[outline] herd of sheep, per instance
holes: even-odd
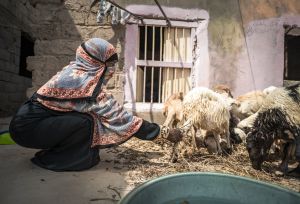
[[[289,159],[295,155],[296,137],[299,137],[300,131],[300,84],[296,84],[288,87],[277,87],[271,86],[261,91],[255,91],[233,98],[229,87],[222,85],[218,85],[211,89],[203,87],[197,87],[188,92],[184,97],[182,93],[176,93],[169,97],[164,104],[163,114],[167,117],[162,127],[163,131],[169,135],[177,134],[177,139],[173,141],[172,163],[183,157],[188,157],[192,155],[199,146],[197,141],[201,141],[207,149],[209,153],[222,154],[229,154],[233,151],[232,144],[246,145],[253,168],[260,169],[262,164],[266,159],[270,151],[274,151],[274,147],[282,149],[282,162],[280,165],[280,172],[287,173]]]

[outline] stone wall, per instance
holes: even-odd
[[[2,118],[0,123],[0,128],[6,123],[2,121],[7,121],[10,117],[16,110],[26,99],[26,90],[31,84],[31,79],[23,76],[19,76],[19,71],[21,39],[21,31],[30,32],[29,26],[28,25],[32,23],[32,19],[34,14],[28,6],[25,1],[19,1],[19,4],[17,4],[13,1],[7,0],[2,0],[0,3],[0,91],[0,117]]]
[[[32,87],[27,92],[28,97],[49,79],[49,78],[75,58],[75,52],[77,47],[84,41],[93,37],[99,37],[107,40],[115,46],[120,54],[120,63],[119,61],[117,72],[113,79],[109,81],[108,88],[115,94],[117,99],[121,102],[123,97],[122,92],[122,79],[123,55],[122,51],[124,35],[124,27],[120,26],[112,27],[107,21],[100,25],[96,21],[97,7],[90,9],[90,0],[68,0],[58,4],[49,4],[41,3],[44,1],[36,1],[36,9],[38,9],[40,13],[38,21],[33,28],[34,37],[37,39],[35,43],[35,57],[28,57],[28,66],[31,71],[33,71],[33,80]]]
[[[75,52],[78,46],[84,41],[92,37],[99,37],[107,40],[117,48],[120,60],[117,66],[117,72],[113,79],[111,79],[107,87],[115,96],[121,104],[123,101],[123,87],[124,79],[122,72],[124,61],[124,55],[123,51],[125,30],[124,26],[116,26],[112,27],[108,20],[100,25],[96,22],[97,7],[90,9],[91,0],[1,0],[0,5],[0,20],[1,24],[0,41],[0,87],[1,91],[0,110],[0,130],[6,128],[9,118],[26,99],[32,95],[36,90],[53,76],[57,72],[71,61],[75,59]],[[27,57],[27,69],[32,71],[32,80],[18,75],[21,30],[27,32],[34,41],[34,56]]]

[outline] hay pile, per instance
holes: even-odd
[[[118,155],[114,162],[122,168],[127,168],[126,175],[128,181],[134,186],[153,178],[174,173],[183,172],[214,172],[225,173],[247,177],[258,180],[277,185],[299,192],[300,192],[300,179],[286,176],[284,177],[279,177],[275,175],[275,173],[278,163],[270,162],[264,162],[262,171],[258,171],[252,168],[250,162],[247,151],[243,145],[236,146],[232,155],[228,156],[209,155],[206,151],[206,149],[201,148],[190,160],[186,160],[175,163],[170,163],[171,148],[168,146],[162,147],[152,142],[142,141],[134,138],[118,147],[111,150]]]

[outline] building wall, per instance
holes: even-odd
[[[58,4],[41,3],[46,1],[37,1],[36,8],[40,14],[37,22],[33,27],[36,40],[35,45],[35,57],[28,57],[28,63],[29,69],[33,71],[33,80],[32,87],[27,91],[27,95],[29,96],[48,80],[52,76],[63,67],[67,65],[71,61],[75,59],[75,53],[78,46],[84,41],[93,37],[99,37],[107,40],[115,46],[120,54],[120,60],[118,64],[118,68],[116,74],[113,79],[109,82],[108,87],[114,94],[118,100],[122,101],[123,96],[121,90],[119,90],[122,86],[122,75],[120,74],[123,66],[124,57],[123,56],[123,34],[122,27],[118,26],[112,27],[108,20],[101,24],[97,24],[96,19],[97,7],[90,9],[90,5],[91,1],[87,0],[70,0],[62,1]]]
[[[0,2],[0,91],[0,117],[4,118],[9,117],[24,100],[26,100],[26,89],[31,85],[31,79],[19,75],[20,46],[21,38],[21,29],[28,32],[28,27],[22,24],[26,22],[31,22],[31,15],[27,15],[28,9],[25,4],[17,5],[8,0],[4,0]],[[18,16],[24,15],[24,18],[20,21],[17,17]],[[14,12],[18,9],[19,11],[18,13]],[[0,120],[0,127],[2,122]]]
[[[249,57],[248,59],[244,59],[239,62],[238,67],[244,67],[244,73],[240,72],[238,79],[236,82],[237,92],[242,92],[244,91],[242,87],[237,87],[241,84],[252,84],[252,88],[259,89],[263,89],[270,85],[281,86],[283,85],[284,57],[284,25],[296,25],[300,28],[300,2],[296,0],[275,0],[269,1],[265,0],[261,1],[255,0],[250,1],[243,0],[240,4],[244,29],[247,43],[247,50]]]
[[[229,85],[233,90],[234,97],[246,92],[265,88],[271,85],[279,86],[283,86],[284,52],[284,24],[300,26],[300,1],[294,0],[228,0],[224,1],[220,0],[185,1],[181,3],[172,0],[172,4],[178,4],[182,8],[186,8],[190,9],[197,8],[207,11],[209,15],[208,34],[209,57],[210,61],[209,74],[209,86],[211,87],[217,84],[221,83]],[[199,71],[208,70],[199,66]],[[205,85],[205,83],[200,83],[196,85]],[[168,1],[162,1],[167,3]]]
[[[180,14],[183,8],[192,11],[207,11],[209,17],[207,37],[208,37],[209,59],[209,67],[199,66],[197,71],[208,77],[199,81],[195,86],[207,86],[211,87],[217,84],[221,83],[229,85],[233,90],[234,95],[236,96],[255,89],[262,89],[272,85],[279,86],[283,86],[284,52],[284,31],[283,24],[300,26],[300,1],[294,0],[217,0],[185,1],[173,0],[175,1],[160,0],[162,7],[166,9],[171,8],[173,12],[168,15],[175,13]],[[130,1],[120,0],[121,4],[129,9],[141,4],[138,0]],[[155,2],[148,0],[144,0],[145,7],[155,6]],[[193,15],[185,15],[185,19],[193,18]]]
[[[168,17],[177,17],[181,15],[181,19],[193,19],[195,10],[199,14],[207,12],[209,14],[203,17],[208,21],[208,26],[207,30],[200,30],[201,37],[197,38],[198,43],[203,46],[194,48],[194,53],[200,53],[199,56],[205,58],[207,53],[202,51],[204,46],[208,46],[209,63],[198,63],[194,61],[195,70],[194,74],[197,79],[194,86],[205,86],[212,87],[217,84],[227,84],[232,88],[234,96],[240,95],[250,91],[263,89],[269,86],[283,86],[284,56],[284,24],[300,26],[300,2],[295,0],[225,0],[177,1],[172,1],[162,0],[159,1]],[[162,16],[153,1],[143,1],[144,5],[137,1],[118,1],[130,11],[140,14],[145,14],[156,16]],[[135,110],[139,104],[133,104],[132,106]],[[160,111],[154,107],[150,112],[155,110]],[[205,39],[209,39],[207,44]],[[129,78],[134,76],[125,76]],[[190,10],[189,14],[185,13]]]
[[[98,37],[106,39],[116,47],[120,55],[120,59],[116,74],[107,86],[114,94],[117,99],[122,103],[123,97],[123,78],[122,71],[124,60],[124,37],[125,33],[122,26],[116,26],[112,27],[108,20],[99,25],[96,21],[97,7],[90,9],[91,0],[2,0],[0,3],[0,24],[1,28],[0,33],[0,60],[1,64],[0,69],[0,94],[1,98],[0,103],[0,130],[7,129],[11,117],[20,105],[57,72],[71,61],[75,59],[75,52],[77,48],[83,41],[93,37]],[[32,71],[32,80],[18,75],[21,31],[26,31],[34,40],[34,56],[27,57],[27,69]]]
[[[35,91],[60,69],[74,59],[77,46],[83,41],[92,37],[101,37],[115,45],[119,53],[119,61],[116,74],[110,81],[107,87],[116,97],[121,104],[124,99],[124,90],[125,78],[124,61],[126,40],[125,35],[126,30],[124,25],[112,26],[108,18],[102,25],[96,22],[97,5],[90,10],[91,0],[0,0],[0,23],[1,28],[0,35],[0,59],[1,63],[0,70],[0,83],[1,95],[0,106],[1,112],[0,117],[6,117],[11,115],[23,101]],[[166,0],[159,1],[164,8],[170,8],[170,15],[176,16],[183,10],[191,10],[190,14],[194,12],[206,13],[207,26],[205,32],[200,31],[201,37],[196,40],[206,39],[207,41],[204,47],[195,47],[194,52],[203,55],[202,49],[208,49],[203,53],[208,55],[207,60],[200,64],[195,63],[197,82],[195,86],[212,86],[219,83],[228,84],[233,90],[234,96],[241,94],[254,89],[261,89],[271,85],[283,85],[283,55],[284,33],[283,24],[296,25],[300,26],[300,2],[296,0],[206,0],[197,1],[191,0],[186,1],[176,0],[172,1]],[[18,75],[20,40],[20,30],[26,31],[35,41],[34,48],[35,56],[27,58],[27,68],[33,72],[32,80]],[[141,8],[141,1],[135,0],[118,0],[121,5],[138,13],[137,5]],[[156,6],[153,0],[143,0],[144,8]],[[185,14],[182,18],[187,19],[193,18],[193,15]],[[154,11],[152,15],[162,15],[155,13]]]

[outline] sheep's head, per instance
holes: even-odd
[[[166,139],[169,134],[170,128],[167,126],[163,125],[159,128],[161,129],[160,135],[161,133],[162,138]]]
[[[262,164],[265,160],[267,156],[271,145],[273,141],[272,142],[268,136],[268,135],[262,133],[261,131],[254,130],[250,132],[249,132],[246,139],[246,143],[247,151],[248,151],[252,166],[254,169],[261,170],[261,166]]]
[[[162,138],[167,140],[173,143],[178,143],[176,142],[182,141],[183,135],[182,131],[178,128],[171,129],[167,126],[161,126],[161,130],[160,134]]]
[[[230,105],[230,109],[232,114],[236,117],[237,117],[242,120],[243,118],[244,120],[245,116],[242,112],[241,109],[241,104],[242,106],[241,102],[237,101],[239,100],[235,100],[231,102]]]
[[[221,94],[225,93],[226,95],[227,96],[231,98],[233,98],[233,96],[229,87],[229,86],[222,84],[218,84],[220,85],[215,85],[213,89],[214,91]]]
[[[169,126],[176,127],[177,123],[181,121],[182,121],[183,115],[182,99],[176,99],[171,99],[164,104],[163,110],[162,112],[163,114],[166,118],[165,122],[162,124],[165,126]]]
[[[168,114],[168,106],[164,105],[162,113],[166,118]]]
[[[182,141],[183,136],[183,132],[178,128],[173,128],[175,129],[170,129],[167,139],[169,141],[173,143],[177,143],[181,141]]]

